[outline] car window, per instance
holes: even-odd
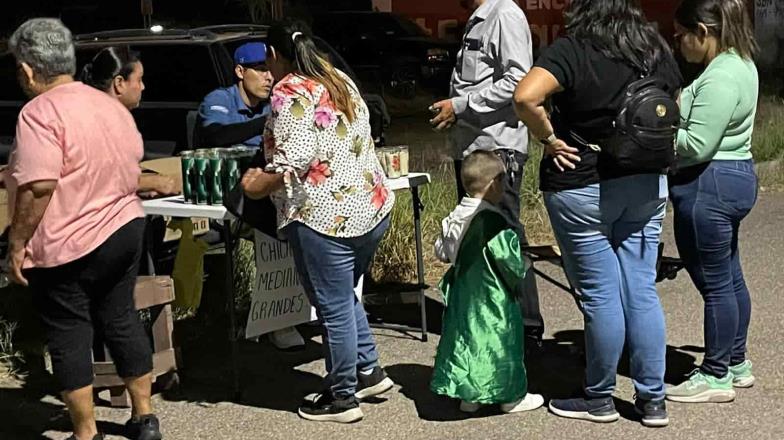
[[[204,96],[220,85],[208,48],[203,45],[181,45],[136,45],[131,48],[139,52],[144,68],[144,77],[145,89],[143,95],[143,102],[200,102]],[[77,63],[79,71],[101,48],[88,47],[77,49]]]
[[[145,68],[144,81],[146,85],[144,99],[148,101],[166,101],[199,102],[210,92],[220,85],[207,46],[199,45],[159,45],[155,46],[142,46],[134,48],[141,52],[141,58]]]

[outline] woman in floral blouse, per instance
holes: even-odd
[[[279,78],[271,99],[272,115],[268,120],[264,135],[264,149],[268,165],[265,170],[252,169],[243,178],[243,186],[248,196],[257,198],[270,195],[278,210],[278,228],[290,242],[299,274],[310,300],[324,324],[324,342],[327,374],[324,392],[307,397],[298,412],[302,418],[318,421],[354,422],[364,417],[357,401],[388,391],[394,385],[379,365],[377,352],[362,303],[355,297],[354,290],[359,278],[368,268],[374,253],[389,224],[389,215],[394,203],[394,196],[387,186],[386,178],[374,152],[367,107],[351,79],[331,65],[326,57],[318,51],[307,29],[301,23],[280,23],[271,27],[268,36],[268,64],[275,78]]]

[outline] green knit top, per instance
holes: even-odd
[[[733,49],[719,54],[695,81],[683,90],[681,96],[681,124],[677,137],[678,167],[685,167],[714,160],[741,160],[752,159],[751,142],[758,99],[759,85],[758,73],[753,61],[742,58]]]

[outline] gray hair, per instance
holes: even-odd
[[[76,71],[76,63],[75,50],[71,32],[60,20],[52,18],[35,18],[27,21],[20,26],[9,39],[9,48],[18,62],[25,63],[31,67],[35,74],[39,75],[44,81],[49,81],[60,75],[74,75]]]

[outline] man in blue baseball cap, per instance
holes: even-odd
[[[267,46],[261,42],[250,42],[239,46],[234,53],[236,85],[217,89],[207,95],[200,106],[194,137],[194,147],[199,148],[228,147],[241,144],[258,149],[262,143],[262,135],[267,116],[270,111],[268,102],[274,79],[266,65]],[[270,341],[280,349],[286,350],[304,348],[304,340],[294,326],[273,332],[269,336]]]
[[[198,120],[194,136],[194,147],[201,148],[227,147],[239,144],[257,148],[261,145],[264,126],[269,109],[268,101],[274,79],[266,65],[267,46],[261,42],[249,42],[238,47],[234,53],[236,85],[217,89],[207,95],[200,106]]]

